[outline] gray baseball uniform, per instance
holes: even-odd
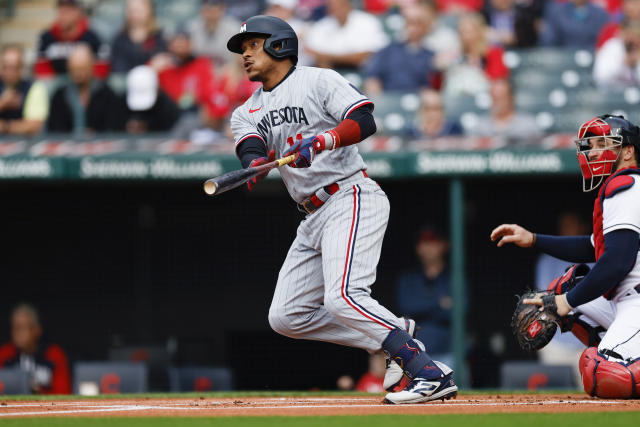
[[[365,349],[370,352],[378,351],[391,329],[404,327],[404,320],[394,315],[370,296],[389,215],[389,202],[383,190],[364,173],[365,165],[355,144],[320,153],[309,168],[280,167],[282,178],[292,198],[299,203],[315,194],[326,203],[313,213],[307,215],[298,227],[297,234],[280,272],[269,314],[269,322],[274,330],[290,337],[331,342]],[[261,139],[268,150],[274,149],[278,158],[298,139],[312,137],[335,127],[354,110],[371,102],[335,71],[310,67],[297,67],[281,82],[269,91],[258,89],[245,104],[237,108],[232,115],[231,125],[237,145],[251,136]],[[340,189],[330,197],[322,188],[336,182]]]

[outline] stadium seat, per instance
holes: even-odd
[[[517,71],[525,69],[532,70],[538,70],[542,73],[561,72],[567,69],[576,68],[589,68],[592,64],[593,57],[589,52],[582,50],[573,50],[562,48],[542,47],[544,48],[536,48],[513,50],[509,51],[505,60],[512,70]]]
[[[420,101],[418,95],[411,93],[404,94],[396,93],[387,93],[382,95],[376,96],[371,98],[375,106],[374,112],[374,116],[380,132],[387,135],[407,135],[415,126],[415,115],[420,106]]]
[[[6,369],[0,369],[0,395],[31,394],[31,390],[29,386],[29,377],[27,372],[17,368],[8,368]]]
[[[100,37],[104,42],[111,42],[118,33],[122,29],[124,25],[126,4],[126,0],[110,0],[108,1],[100,1],[92,12],[91,15],[91,27]]]
[[[198,15],[201,2],[200,0],[182,0],[180,1],[166,0],[156,1],[156,11],[163,30],[169,33],[182,27]]]
[[[226,391],[234,389],[234,382],[233,375],[230,369],[225,367],[210,367],[188,366],[186,367],[172,367],[169,369],[170,391],[175,392],[200,391]]]
[[[148,386],[147,381],[148,376],[146,364],[140,363],[114,362],[79,362],[74,365],[74,393],[86,395],[126,393],[139,393],[148,391]]]
[[[502,364],[500,371],[501,381],[500,385],[501,389],[518,390],[567,389],[578,388],[573,378],[573,370],[570,365],[562,366],[549,366],[533,361],[508,361]]]
[[[109,350],[109,360],[115,362],[123,362],[140,363],[145,364],[148,370],[148,383],[150,391],[162,391],[167,389],[168,385],[167,370],[170,365],[170,356],[165,346],[128,346],[130,347],[113,348]]]

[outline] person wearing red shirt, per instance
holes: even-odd
[[[383,384],[386,368],[385,356],[381,353],[371,354],[369,358],[369,369],[358,381],[355,386],[355,391],[374,393],[380,393],[385,391]]]
[[[37,50],[38,57],[33,70],[36,77],[41,78],[48,78],[66,74],[67,70],[67,59],[74,46],[79,43],[86,43],[91,49],[96,58],[94,66],[94,73],[97,77],[104,78],[109,72],[108,58],[109,54],[109,46],[103,43],[96,34],[89,27],[89,21],[84,13],[78,0],[57,0],[57,17],[50,29],[43,32],[39,38]]]
[[[55,344],[49,343],[42,339],[42,329],[37,311],[30,304],[20,304],[13,311],[11,317],[11,331],[12,341],[0,346],[0,368],[16,367],[28,372],[30,377],[30,384],[33,392],[40,394],[71,394],[71,375],[67,357],[62,348]]]
[[[213,94],[215,90],[214,79],[214,66],[209,58],[202,56],[196,57],[193,53],[192,45],[189,34],[185,31],[178,31],[170,38],[167,52],[160,61],[152,61],[151,65],[159,71],[158,77],[161,89],[171,97],[183,111],[190,111],[195,109]]]

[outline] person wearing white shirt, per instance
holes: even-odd
[[[618,89],[630,86],[637,86],[640,82],[640,24],[632,21],[624,21],[621,27],[619,35],[608,40],[603,45],[597,52],[595,58],[593,74],[594,81],[599,88],[604,89]]]
[[[351,0],[326,0],[326,6],[328,15],[319,21],[311,27],[305,41],[305,47],[308,53],[314,57],[316,66],[328,68],[356,68],[361,66],[370,55],[385,46],[389,41],[378,19],[372,15],[365,12],[354,9]]]

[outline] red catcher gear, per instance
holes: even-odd
[[[554,279],[547,285],[547,293],[553,293],[556,295],[560,295],[567,292],[572,289],[589,273],[590,267],[585,264],[574,264],[565,270],[564,274]]]
[[[575,141],[577,148],[577,155],[583,178],[583,192],[592,191],[600,185],[605,177],[612,173],[620,152],[619,148],[624,145],[633,145],[636,150],[640,150],[640,129],[621,116],[614,116],[609,114],[596,117],[582,124],[578,132],[578,137]],[[589,185],[586,184],[589,179]]]
[[[630,363],[608,361],[602,354],[598,352],[596,347],[589,347],[582,354],[579,361],[579,366],[585,392],[591,396],[606,398],[626,399],[640,397],[640,358]]]
[[[627,189],[632,186],[634,181],[629,179],[629,175],[634,174],[640,175],[640,169],[630,168],[625,168],[619,170],[607,179],[601,188],[594,202],[593,221],[593,239],[595,250],[595,257],[597,262],[605,251],[603,227],[603,211],[605,199],[613,196],[619,192]],[[614,287],[603,295],[610,300]]]

